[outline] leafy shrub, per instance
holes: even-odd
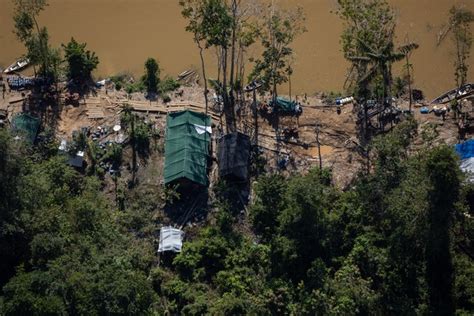
[[[180,83],[176,80],[174,78],[166,76],[162,81],[159,82],[158,88],[159,86],[159,91],[161,94],[165,94],[169,92],[171,92],[179,88],[180,87]]]

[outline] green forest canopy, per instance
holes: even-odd
[[[0,242],[2,279],[1,307],[5,314],[210,314],[228,315],[243,314],[353,315],[378,314],[424,314],[442,310],[448,314],[467,315],[473,311],[474,295],[472,248],[472,202],[474,187],[463,181],[453,149],[444,146],[424,148],[412,156],[406,155],[416,124],[407,120],[385,136],[376,138],[372,144],[376,157],[372,174],[358,176],[349,190],[341,191],[332,185],[330,170],[315,169],[304,175],[295,175],[287,179],[279,175],[263,175],[255,182],[255,201],[250,205],[248,220],[234,215],[224,201],[221,184],[216,188],[217,207],[206,224],[185,239],[182,253],[163,257],[161,264],[157,264],[155,238],[164,217],[161,187],[137,186],[125,196],[124,210],[119,212],[101,191],[99,178],[81,175],[66,165],[62,157],[54,155],[43,161],[35,160],[29,149],[14,141],[6,131],[0,131],[0,215]],[[252,233],[241,231],[242,225],[247,225]]]

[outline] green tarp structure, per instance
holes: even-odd
[[[209,147],[211,139],[211,135],[209,132],[211,128],[211,121],[210,117],[204,114],[187,110],[182,112],[170,113],[167,117],[167,122],[165,144],[165,155],[164,178],[165,184],[184,178],[199,184],[208,186],[207,167],[209,156]]]
[[[21,113],[16,115],[12,120],[12,130],[14,134],[25,137],[25,140],[29,141],[30,143],[34,143],[41,123],[40,119],[25,113]]]
[[[272,101],[271,105],[273,106],[276,111],[288,113],[296,113],[300,111],[300,108],[297,102],[286,99],[281,97],[277,97],[275,102]]]

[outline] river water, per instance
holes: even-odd
[[[147,57],[156,57],[165,73],[173,76],[193,66],[199,66],[199,55],[190,35],[184,31],[186,22],[181,16],[178,0],[49,0],[50,5],[41,13],[40,23],[48,27],[52,43],[56,45],[68,42],[72,36],[80,42],[87,42],[88,48],[96,52],[100,60],[99,69],[95,72],[96,77],[104,77],[120,72],[127,71],[139,76],[143,71],[143,64]],[[336,0],[274,0],[285,6],[300,5],[304,8],[307,20],[307,32],[297,39],[294,44],[296,56],[292,81],[294,92],[311,94],[317,91],[341,91],[344,82],[347,66],[340,49],[339,37],[343,24],[333,12],[336,7]],[[420,44],[420,48],[412,54],[412,63],[414,64],[415,86],[423,90],[428,97],[434,97],[454,86],[453,55],[453,43],[448,39],[438,48],[436,44],[437,34],[446,22],[449,9],[455,3],[462,3],[474,11],[474,0],[389,0],[390,4],[396,9],[398,17],[397,42],[403,43],[408,32],[410,39]],[[16,39],[13,33],[12,11],[13,7],[10,0],[0,0],[0,67],[6,67],[24,52],[24,48]],[[212,63],[211,52],[209,52],[208,65],[212,72],[215,67]],[[474,81],[474,70],[470,70],[469,78]],[[474,68],[474,52],[470,59],[470,63]],[[285,93],[287,87],[283,87],[280,92]]]

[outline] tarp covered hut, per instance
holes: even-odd
[[[282,97],[277,97],[275,101],[271,101],[271,105],[277,113],[278,112],[290,114],[294,114],[299,115],[302,111],[301,107],[299,103],[295,101],[291,101]]]
[[[40,119],[25,113],[21,113],[16,115],[12,120],[12,129],[13,133],[25,138],[25,140],[29,141],[30,143],[34,143],[41,123]]]
[[[219,173],[221,177],[224,177],[243,181],[248,179],[248,170],[250,154],[250,137],[239,132],[235,133],[227,134],[219,139],[218,144],[218,157]]]
[[[204,186],[208,185],[207,169],[209,157],[209,150],[211,138],[211,121],[210,117],[204,114],[187,110],[168,114],[167,119],[165,146],[164,182],[167,184],[179,180],[186,179]]]
[[[182,244],[182,240],[184,233],[180,230],[169,226],[165,227],[162,227],[160,231],[159,247],[158,252],[172,251],[175,252],[181,252]]]

